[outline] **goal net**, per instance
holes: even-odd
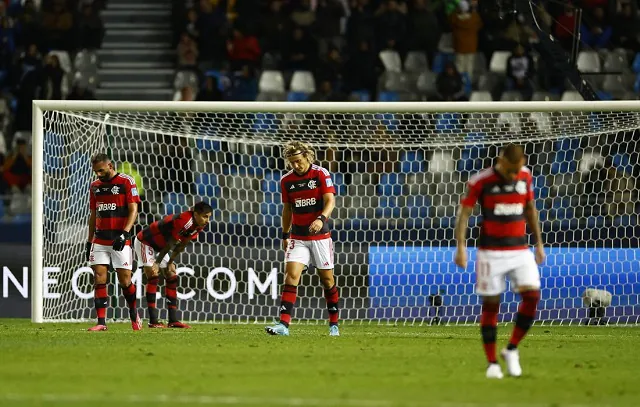
[[[640,173],[640,103],[631,102],[442,103],[212,103],[70,102],[36,101],[34,137],[33,315],[34,322],[94,319],[92,274],[83,257],[89,211],[88,185],[94,179],[89,157],[100,150],[110,153],[118,169],[136,177],[142,201],[137,230],[167,214],[179,213],[202,199],[214,207],[214,216],[206,232],[178,258],[180,310],[185,321],[269,322],[276,318],[283,275],[279,181],[285,169],[280,148],[289,140],[304,140],[315,146],[319,163],[330,171],[337,189],[336,207],[331,220],[336,256],[336,275],[341,297],[340,319],[360,323],[475,323],[480,313],[479,299],[474,293],[473,263],[481,218],[476,211],[470,221],[470,267],[465,271],[453,265],[455,213],[468,177],[493,163],[500,146],[512,142],[524,145],[535,182],[535,191],[548,259],[541,268],[542,294],[538,317],[542,323],[578,324],[587,322],[638,323],[640,315],[640,225],[638,221],[638,177]],[[324,321],[327,315],[321,285],[313,269],[303,274],[293,317],[295,321]],[[126,318],[125,304],[111,272],[108,319]],[[519,298],[507,291],[501,306],[501,322],[513,321]],[[134,272],[142,313],[146,305],[142,272]],[[164,319],[165,299],[159,298],[158,306]]]

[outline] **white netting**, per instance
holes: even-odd
[[[288,113],[133,111],[44,111],[44,266],[61,268],[50,291],[60,293],[59,298],[44,298],[44,320],[92,319],[94,302],[77,294],[92,292],[91,274],[83,272],[83,249],[87,233],[88,187],[93,178],[89,157],[95,152],[108,150],[117,164],[130,163],[142,179],[142,201],[139,228],[168,213],[181,212],[200,199],[210,202],[216,212],[207,233],[181,257],[179,265],[189,268],[182,275],[179,290],[192,297],[179,301],[184,320],[201,321],[221,320],[240,321],[269,320],[277,315],[277,298],[272,297],[273,269],[277,269],[279,285],[282,281],[279,179],[285,167],[280,155],[281,143],[298,138],[316,145],[320,163],[332,172],[339,193],[331,226],[336,244],[336,273],[341,294],[341,319],[364,321],[432,321],[435,316],[449,323],[475,322],[479,313],[478,299],[473,293],[474,272],[453,266],[453,225],[457,205],[467,177],[492,163],[500,145],[510,141],[524,144],[535,180],[536,196],[549,257],[542,271],[543,284],[540,319],[552,322],[576,323],[604,311],[610,322],[636,323],[640,315],[640,228],[637,215],[640,136],[640,114],[620,111],[430,113],[428,103],[422,113]],[[327,312],[318,278],[309,273],[302,278],[294,319],[323,320]],[[602,289],[612,294],[610,305],[604,310],[593,303],[590,311],[582,297],[586,289]],[[504,298],[502,318],[510,322],[518,300],[509,293]],[[125,316],[122,298],[109,307],[108,317]],[[471,247],[479,232],[479,217],[471,218]]]

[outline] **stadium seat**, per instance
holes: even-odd
[[[410,173],[425,172],[425,160],[424,153],[419,150],[415,151],[409,150],[402,153],[400,159],[400,171],[403,173]]]
[[[385,102],[395,102],[400,101],[400,95],[398,92],[390,91],[382,91],[384,92],[379,92],[378,99],[378,101]]]
[[[168,193],[163,196],[163,202],[165,209],[165,214],[173,214],[180,213],[188,209],[187,198],[185,194],[179,193]]]
[[[511,56],[511,52],[507,51],[495,51],[491,58],[489,67],[489,71],[495,73],[502,75],[506,74],[507,66],[507,59]]]
[[[331,173],[332,180],[337,193],[337,195],[342,196],[346,195],[347,187],[345,184],[344,175],[344,174],[336,172],[335,171],[332,175]]]
[[[261,66],[262,70],[278,70],[279,62],[280,64],[280,59],[278,54],[273,54],[269,52],[265,52],[262,58],[262,61]]]
[[[379,52],[379,57],[386,71],[391,72],[402,72],[402,63],[401,58],[398,52],[394,50],[384,50]]]
[[[465,95],[469,96],[471,94],[472,90],[472,82],[470,77],[468,73],[466,72],[461,73],[461,77],[463,85],[463,90],[465,94]]]
[[[98,67],[98,61],[95,52],[84,49],[79,51],[75,57],[73,64],[74,69],[78,71],[85,72],[89,71],[93,72],[97,71]]]
[[[204,75],[208,77],[212,77],[217,79],[218,89],[223,93],[229,90],[232,86],[232,81],[228,73],[224,71],[214,70],[208,70]]]
[[[280,187],[281,173],[277,171],[270,171],[268,170],[264,172],[263,178],[261,182],[261,190],[266,193],[267,192],[275,193],[280,191]]]
[[[436,115],[436,130],[439,132],[445,132],[450,133],[455,132],[459,132],[462,130],[460,121],[463,117],[458,113],[442,113]]]
[[[480,52],[478,52],[475,57],[474,64],[473,72],[473,76],[477,78],[479,76],[477,75],[485,74],[487,71],[487,63],[486,58],[484,53]]]
[[[477,88],[480,91],[486,91],[491,92],[495,88],[498,83],[499,75],[490,72],[486,72],[486,73],[478,75],[476,78]]]
[[[503,93],[501,97],[501,101],[521,101],[523,100],[523,96],[521,92],[519,91],[507,91]]]
[[[533,93],[532,97],[532,101],[558,101],[561,99],[558,95],[548,92],[541,91],[537,91]]]
[[[640,73],[640,52],[635,55],[632,65],[632,71],[635,73]]]
[[[476,91],[471,93],[470,97],[470,101],[475,102],[477,102],[492,101],[492,97],[490,92],[486,91]]]
[[[409,79],[408,75],[400,72],[385,72],[382,76],[382,87],[384,91],[403,92],[409,90]]]
[[[100,81],[97,73],[91,74],[84,72],[76,71],[73,77],[73,84],[77,86],[81,86],[94,91],[99,87]]]
[[[624,77],[621,75],[606,75],[604,81],[603,85],[602,90],[613,94],[618,93],[623,93],[629,84],[625,84]]]
[[[403,185],[406,175],[398,173],[385,173],[380,176],[380,181],[378,187],[378,191],[379,195],[384,196],[397,196],[402,194]]]
[[[256,101],[285,101],[287,100],[287,96],[285,92],[280,93],[266,92],[259,92],[257,96]]]
[[[421,74],[418,78],[416,85],[416,87],[420,93],[430,96],[436,93],[436,83],[437,75],[432,72],[426,71]]]
[[[57,56],[60,63],[60,67],[68,74],[72,72],[72,65],[70,57],[68,52],[67,51],[59,50],[52,50],[46,55],[53,55]]]
[[[274,133],[279,131],[280,123],[275,114],[271,113],[258,113],[254,115],[253,128],[256,132],[267,133]]]
[[[580,72],[585,73],[596,73],[601,71],[601,66],[600,57],[598,53],[594,51],[581,51],[578,56],[577,63],[577,67]]]
[[[295,71],[291,79],[290,88],[290,92],[300,92],[310,94],[314,93],[316,90],[315,80],[312,72],[308,71]]]
[[[617,49],[607,55],[604,62],[604,72],[611,73],[617,73],[621,74],[626,73],[630,71],[629,67],[629,63],[626,55],[626,51],[624,50]]]
[[[566,91],[562,94],[561,101],[582,101],[584,100],[580,93],[576,91]]]
[[[260,77],[259,84],[259,91],[267,93],[285,93],[285,82],[281,72],[279,71],[263,71]]]
[[[293,102],[297,102],[308,101],[310,96],[310,94],[305,92],[296,92],[292,91],[287,93],[287,101]]]
[[[362,102],[366,102],[371,100],[371,96],[368,90],[357,90],[350,93],[350,100],[353,100]]]
[[[435,73],[440,73],[444,71],[444,67],[448,62],[452,62],[456,59],[454,54],[440,52],[435,55],[433,63],[432,70]]]
[[[424,52],[418,51],[409,51],[405,59],[404,68],[406,72],[420,73],[429,70],[429,66],[427,56]]]
[[[222,151],[222,145],[220,141],[218,140],[207,139],[201,138],[196,138],[195,142],[196,148],[200,150],[211,151]]]

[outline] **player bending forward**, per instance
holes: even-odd
[[[291,170],[281,179],[281,190],[284,207],[282,213],[283,239],[282,243],[285,254],[286,273],[280,306],[280,323],[265,328],[267,333],[273,335],[289,335],[289,327],[292,310],[296,301],[297,289],[302,272],[311,262],[316,267],[325,291],[330,327],[329,332],[330,336],[339,336],[338,321],[338,307],[339,297],[333,274],[334,260],[333,244],[328,225],[328,220],[335,206],[335,189],[329,172],[324,168],[314,164],[315,154],[310,146],[301,142],[291,142],[285,146],[283,156]]]
[[[94,274],[94,301],[97,317],[97,325],[87,330],[92,331],[107,331],[106,310],[108,302],[107,283],[107,270],[110,263],[116,270],[119,283],[129,308],[129,313],[133,330],[141,330],[141,322],[137,312],[136,299],[136,289],[131,280],[131,273],[133,260],[130,240],[130,232],[137,217],[139,198],[135,182],[131,176],[118,173],[114,170],[114,165],[106,154],[96,154],[92,159],[92,168],[98,179],[90,184],[90,211],[88,241],[86,245],[86,259],[92,267]]]
[[[537,211],[535,206],[531,173],[525,166],[525,157],[522,147],[510,144],[503,148],[495,166],[484,170],[469,178],[467,195],[462,199],[457,218],[455,233],[457,244],[455,263],[462,268],[467,267],[466,232],[469,218],[477,201],[481,205],[483,220],[477,254],[476,267],[476,293],[482,297],[481,331],[485,354],[489,363],[486,373],[487,378],[502,378],[503,374],[496,355],[497,320],[500,296],[506,289],[505,276],[509,277],[513,289],[520,294],[521,298],[511,339],[501,355],[506,363],[508,372],[511,376],[518,377],[522,374],[517,347],[533,323],[540,296],[540,278],[537,264],[543,263],[545,256]],[[528,248],[526,230],[527,222],[536,239],[535,256]]]
[[[179,321],[177,317],[177,288],[179,279],[176,272],[175,260],[191,241],[196,240],[199,233],[204,230],[212,215],[212,207],[204,202],[199,202],[194,206],[193,210],[174,215],[169,215],[160,220],[153,223],[138,233],[134,242],[134,248],[138,263],[143,265],[143,270],[147,277],[146,296],[149,315],[149,328],[165,328],[166,326],[159,321],[156,305],[156,297],[159,274],[159,270],[162,270],[165,280],[165,295],[168,311],[168,328],[190,328],[190,326]]]

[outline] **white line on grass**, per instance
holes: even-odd
[[[77,394],[0,394],[0,401],[19,403],[37,402],[41,404],[54,403],[69,403],[78,404],[106,402],[111,403],[143,403],[200,405],[257,406],[272,405],[292,407],[303,406],[316,406],[320,407],[333,406],[356,407],[391,407],[395,406],[412,407],[546,407],[550,405],[561,407],[611,407],[610,405],[594,404],[533,403],[482,403],[466,402],[462,403],[454,402],[423,402],[357,399],[322,399],[287,397],[274,398],[264,397],[227,396],[193,395],[113,395]]]

